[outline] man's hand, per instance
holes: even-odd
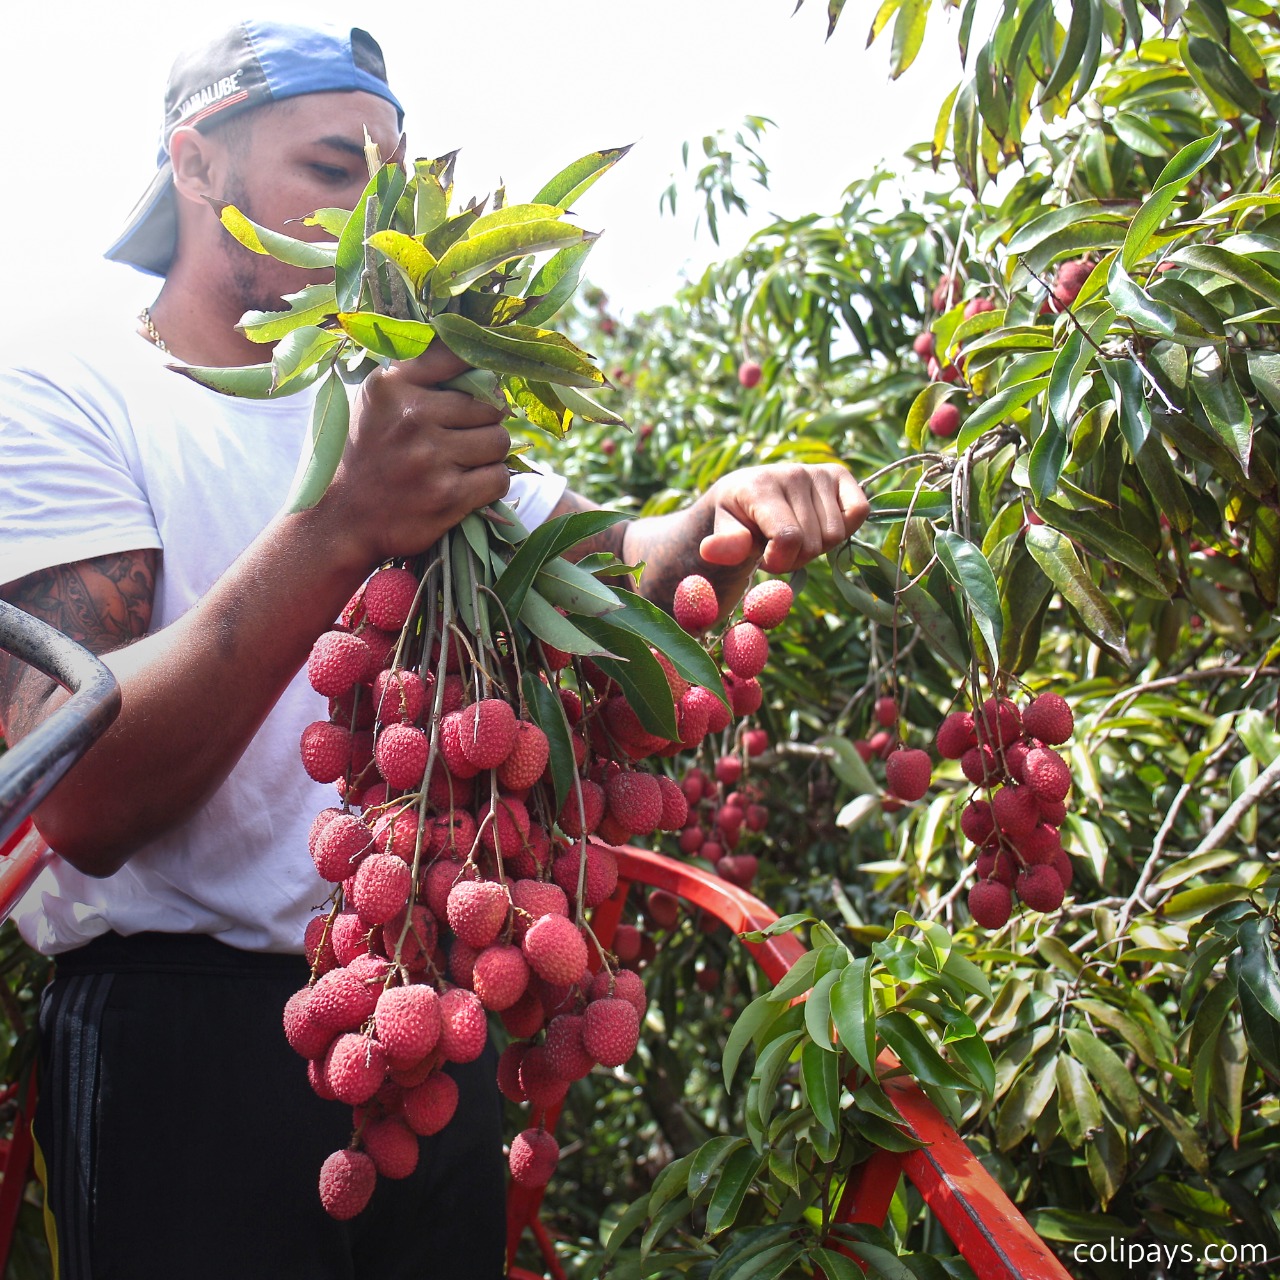
[[[504,462],[510,448],[510,435],[502,425],[503,413],[459,391],[442,389],[441,385],[469,367],[437,341],[420,357],[374,372],[363,382],[355,407],[349,441],[338,471],[318,510],[328,509],[334,517],[341,541],[366,568],[388,557],[419,554],[468,513],[506,495],[510,477]]]
[[[843,542],[865,522],[869,508],[864,493],[852,474],[841,464],[804,465],[775,464],[741,469],[719,479],[701,501],[714,503],[713,532],[701,540],[699,550],[703,560],[716,566],[733,567],[762,554],[761,567],[769,573],[782,574],[799,568]]]

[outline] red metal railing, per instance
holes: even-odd
[[[981,1280],[1069,1280],[1069,1275],[916,1082],[902,1076],[898,1061],[887,1053],[880,1057],[881,1082],[906,1122],[906,1129],[926,1146],[902,1153],[879,1150],[851,1174],[838,1207],[837,1221],[882,1225],[902,1175],[911,1180],[954,1244]],[[698,868],[646,850],[624,847],[618,849],[619,883],[614,895],[596,910],[591,925],[603,945],[610,945],[632,883],[667,890],[720,920],[737,934],[763,929],[779,917],[752,895]],[[525,1231],[530,1231],[551,1280],[565,1280],[550,1237],[538,1216],[544,1192],[511,1185],[508,1198],[508,1264],[513,1264]],[[785,934],[758,942],[743,942],[771,982],[776,983],[804,953],[806,948],[794,935]],[[543,1280],[537,1274],[512,1266],[508,1280]],[[547,1113],[544,1123],[552,1129],[560,1114],[558,1108]]]

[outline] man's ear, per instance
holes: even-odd
[[[169,150],[174,176],[174,187],[180,197],[203,205],[207,197],[216,196],[222,189],[226,159],[226,150],[218,140],[207,136],[192,126],[184,126],[175,130],[170,139]]]

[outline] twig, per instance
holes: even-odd
[[[1280,785],[1280,757],[1276,758],[1236,799],[1195,849],[1190,856],[1197,856],[1220,847],[1235,831],[1247,813],[1274,788]]]

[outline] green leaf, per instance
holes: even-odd
[[[565,609],[568,613],[598,617],[621,610],[624,606],[615,592],[579,566],[559,556],[548,558],[539,570],[535,582],[540,593],[553,605]]]
[[[342,457],[349,431],[349,404],[346,386],[332,369],[319,389],[313,409],[308,444],[300,460],[284,508],[291,513],[311,509],[323,497]]]
[[[1099,1103],[1083,1067],[1074,1058],[1061,1053],[1057,1058],[1055,1070],[1058,1104],[1058,1115],[1064,1136],[1072,1147],[1077,1149],[1091,1137],[1095,1130],[1101,1127],[1102,1117]]]
[[[1005,1095],[996,1118],[996,1134],[997,1146],[1000,1151],[1007,1151],[1021,1143],[1033,1127],[1054,1094],[1056,1087],[1056,1056],[1048,1055],[1038,1064],[1034,1064],[1021,1072]]]
[[[1097,587],[1081,563],[1069,540],[1056,530],[1047,525],[1029,527],[1026,534],[1027,547],[1042,569],[1068,602],[1074,607],[1094,637],[1126,664],[1130,661],[1123,623],[1114,605]]]
[[[1252,416],[1229,365],[1218,360],[1197,359],[1191,367],[1191,387],[1210,425],[1248,475],[1250,468],[1253,440]]]
[[[509,615],[513,613],[539,640],[565,652],[596,658],[615,656],[612,650],[593,637],[586,634],[561,614],[534,589],[529,587],[523,595],[519,609],[513,612],[508,605],[507,611]]]
[[[1249,986],[1240,984],[1237,994],[1240,1007],[1241,1019],[1250,1053],[1261,1068],[1275,1081],[1280,1082],[1280,1026],[1260,1004]]]
[[[663,653],[670,661],[680,676],[694,684],[707,688],[728,706],[719,669],[703,647],[677,624],[672,617],[642,596],[621,588],[614,588],[614,592],[623,605],[622,609],[609,615],[609,622],[632,632]]]
[[[831,770],[843,782],[858,794],[878,795],[882,789],[851,742],[835,735],[824,735],[814,744],[832,751],[835,757],[830,763]]]
[[[457,314],[441,312],[434,315],[431,322],[445,345],[468,364],[506,375],[584,388],[604,383],[604,375],[591,364],[586,354],[562,336],[547,330],[516,324],[505,325],[500,329],[485,328]]]
[[[733,1153],[748,1146],[747,1140],[739,1136],[719,1136],[710,1140],[695,1152],[689,1165],[686,1190],[689,1197],[696,1202],[710,1185],[712,1177]]]
[[[522,677],[521,686],[529,713],[533,721],[547,736],[550,748],[549,761],[552,778],[555,812],[560,812],[572,789],[576,765],[572,742],[559,697],[533,670],[526,670]]]
[[[1121,259],[1118,255],[1113,261],[1108,276],[1109,299],[1118,314],[1127,318],[1142,330],[1160,337],[1172,337],[1178,330],[1177,316],[1172,308],[1154,298],[1131,278],[1123,267]]]
[[[333,284],[320,284],[307,287],[296,293],[285,295],[283,300],[289,303],[289,310],[281,312],[248,311],[236,327],[251,341],[263,343],[276,341],[299,326],[314,325],[336,311],[336,294]]]
[[[267,399],[276,394],[273,365],[268,364],[235,366],[225,368],[184,365],[169,365],[171,370],[201,385],[223,394],[255,399]],[[302,385],[290,386],[290,391],[302,390]]]
[[[664,1205],[685,1192],[686,1177],[695,1160],[695,1153],[690,1153],[672,1161],[660,1172],[654,1182],[648,1198],[648,1211],[650,1216],[655,1215]]]
[[[671,687],[662,668],[652,654],[648,644],[634,632],[614,623],[615,614],[601,618],[579,617],[577,621],[580,629],[613,655],[595,659],[601,669],[618,683],[627,702],[635,712],[646,730],[668,740],[676,738],[678,733]]]
[[[1280,306],[1280,279],[1247,258],[1217,245],[1193,244],[1176,250],[1169,259],[1177,264],[1214,273],[1241,284],[1273,306]]]
[[[977,440],[984,432],[1008,419],[1013,412],[1025,405],[1046,389],[1049,383],[1049,376],[1033,378],[1003,389],[982,404],[964,423],[956,440],[957,448],[962,451]]]
[[[420,240],[398,231],[388,229],[376,232],[368,238],[368,244],[382,254],[400,270],[411,286],[416,297],[422,293],[424,282],[436,265],[436,259]]]
[[[839,1072],[839,1055],[826,1050],[819,1044],[810,1042],[804,1045],[801,1057],[801,1063],[805,1094],[819,1124],[833,1134],[838,1128],[840,1087]]]
[[[647,1197],[643,1197],[630,1205],[614,1226],[606,1242],[605,1253],[605,1260],[613,1258],[621,1247],[648,1219]]]
[[[1067,1030],[1066,1037],[1072,1052],[1093,1078],[1107,1098],[1117,1107],[1131,1131],[1136,1131],[1141,1119],[1141,1097],[1132,1075],[1120,1057],[1095,1034],[1074,1027]]]
[[[604,173],[629,152],[631,144],[621,147],[604,149],[585,155],[564,168],[545,184],[534,197],[533,203],[557,206],[567,210]]]
[[[1259,916],[1242,923],[1238,932],[1242,949],[1238,972],[1239,981],[1250,990],[1260,1008],[1280,1024],[1280,966],[1272,940],[1274,923],[1271,917]]]
[[[528,287],[525,296],[538,299],[523,316],[525,322],[532,325],[542,324],[553,317],[572,296],[576,290],[585,260],[596,242],[592,239],[561,249],[545,262]]]
[[[520,612],[523,596],[545,564],[582,541],[593,537],[627,518],[623,514],[602,510],[591,510],[571,513],[548,520],[526,535],[515,553],[493,585],[495,592],[510,613]]]
[[[320,373],[331,367],[345,340],[341,334],[313,326],[303,326],[288,333],[276,344],[271,361],[276,392],[296,382],[303,386],[313,383]]]
[[[394,360],[406,360],[415,358],[427,350],[435,335],[433,327],[423,322],[396,318],[369,312],[343,312],[337,318],[342,330],[375,355]]]
[[[830,1009],[840,1042],[868,1078],[876,1076],[876,1018],[871,979],[871,957],[864,956],[854,960],[838,973],[838,980],[830,994]]]
[[[991,671],[998,669],[1003,617],[997,584],[990,565],[979,548],[960,535],[944,529],[935,535],[935,551],[947,574],[959,588],[973,611],[976,624],[986,644],[992,662]]]
[[[895,80],[912,65],[923,43],[929,7],[928,0],[903,0],[895,21],[891,45],[890,78]]]
[[[841,970],[832,970],[821,976],[814,985],[804,1005],[805,1025],[812,1040],[825,1051],[832,1052],[834,1048],[830,1031],[832,986],[839,980]]]
[[[941,1056],[924,1031],[906,1014],[896,1010],[881,1015],[877,1022],[878,1031],[913,1077],[923,1083],[946,1089],[968,1088],[968,1083]]]
[[[456,296],[503,264],[517,258],[561,248],[595,238],[597,233],[590,233],[554,218],[543,217],[532,221],[500,225],[479,233],[477,229],[486,221],[482,217],[470,227],[466,236],[454,242],[442,255],[431,273],[428,284],[429,291],[436,297]]]
[[[722,1070],[726,1089],[731,1086],[742,1053],[750,1042],[762,1033],[781,1016],[782,1011],[772,997],[772,992],[766,992],[751,1001],[735,1021],[726,1042],[722,1058]]]
[[[234,206],[211,200],[221,223],[242,246],[259,255],[270,256],[289,265],[305,268],[332,268],[337,258],[334,245],[300,240],[271,230],[254,223]]]
[[[1202,1140],[1193,1128],[1176,1112],[1163,1101],[1147,1091],[1142,1090],[1143,1105],[1151,1115],[1171,1135],[1187,1163],[1200,1174],[1207,1172],[1209,1164],[1208,1153]]]
[[[1041,107],[1059,94],[1079,72],[1084,59],[1093,21],[1093,0],[1072,0],[1072,10],[1067,32],[1053,69],[1041,90],[1038,103]]]

